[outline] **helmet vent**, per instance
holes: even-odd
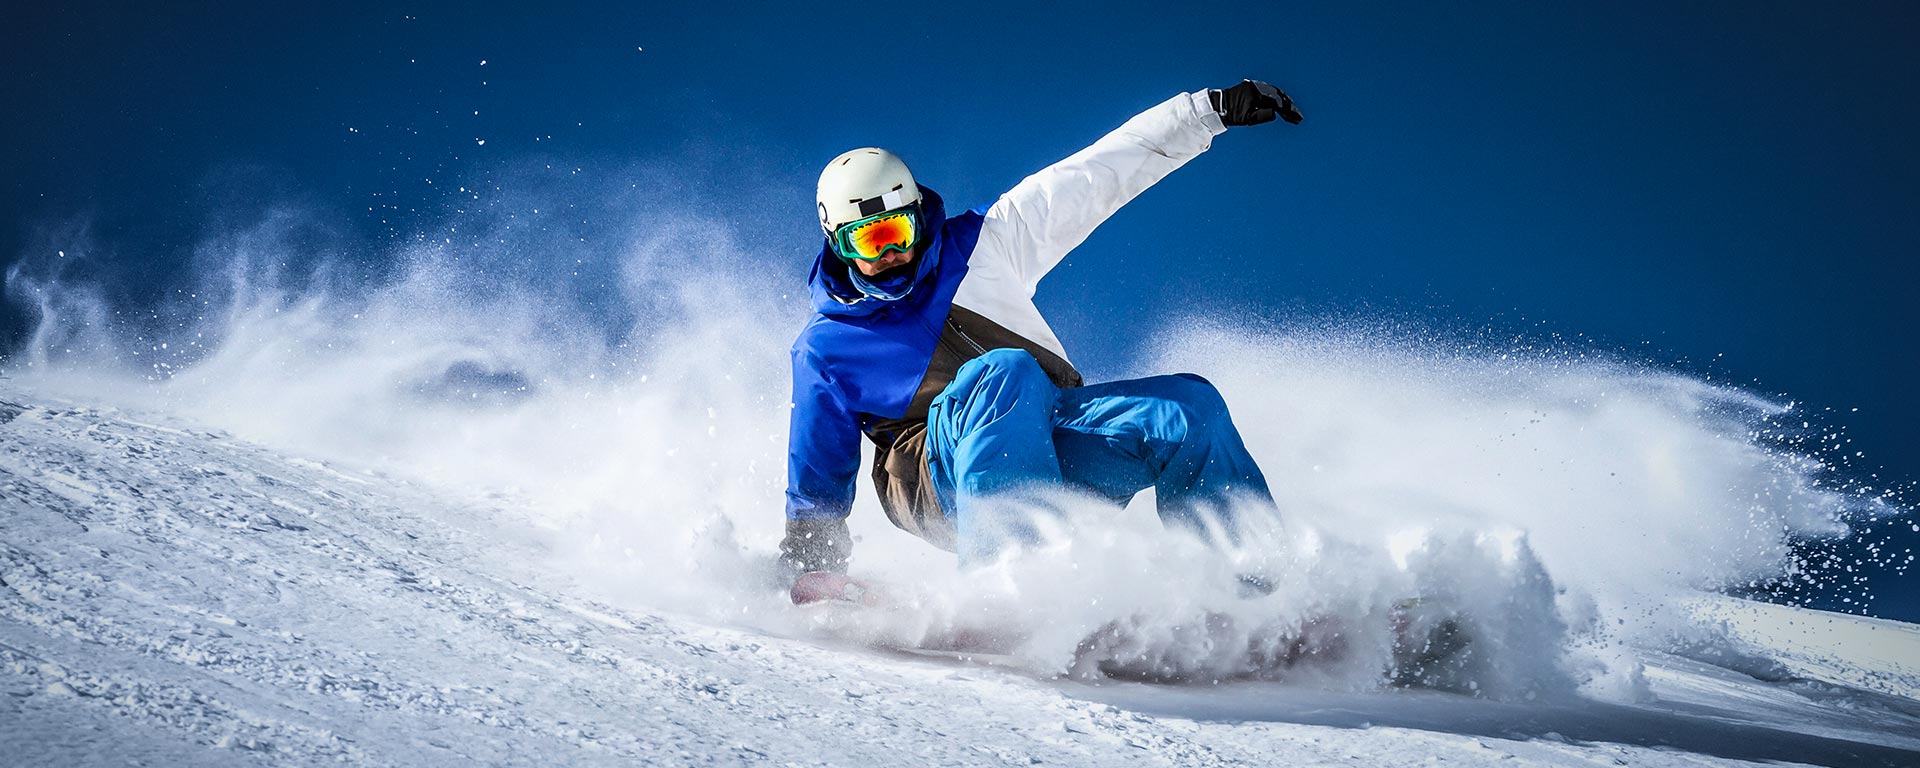
[[[895,184],[890,191],[896,191],[900,190],[904,188],[904,184]]]

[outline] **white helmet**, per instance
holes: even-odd
[[[821,226],[828,235],[846,223],[918,202],[921,198],[916,182],[906,164],[891,152],[875,147],[865,147],[846,152],[833,159],[823,171],[819,179],[816,197]]]

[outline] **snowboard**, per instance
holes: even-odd
[[[789,590],[790,599],[816,632],[833,639],[859,644],[873,649],[924,657],[947,658],[999,666],[1014,664],[1008,653],[1024,638],[1004,627],[971,626],[925,620],[923,596],[911,588],[829,572],[802,573]]]
[[[1329,616],[1246,625],[1246,618],[1208,611],[1196,620],[1169,627],[1161,623],[1144,632],[1133,618],[1113,620],[1080,642],[1070,676],[1086,679],[1100,678],[1169,685],[1214,684],[1234,680],[1285,680],[1294,672],[1317,666],[1336,666],[1347,662],[1356,651],[1352,644],[1359,635],[1349,617]],[[1394,687],[1471,693],[1475,656],[1466,617],[1440,603],[1411,599],[1394,602],[1388,617],[1392,648],[1381,673],[1383,684]],[[1140,642],[1143,637],[1153,637],[1157,642]]]
[[[791,602],[800,606],[845,603],[867,607],[884,609],[899,606],[902,601],[896,588],[891,588],[872,581],[854,578],[836,572],[815,571],[802,574],[789,589]]]
[[[1318,662],[1336,663],[1350,652],[1346,623],[1333,616],[1273,627],[1238,628],[1232,616],[1211,612],[1177,630],[1195,645],[1219,650],[1214,659],[1172,659],[1140,644],[1133,620],[1117,618],[1080,641],[1068,677],[1091,681],[1110,680],[1163,684],[1207,684],[1236,679],[1283,679],[1290,669]],[[829,572],[809,572],[796,579],[788,596],[819,634],[883,651],[1000,666],[1020,666],[1009,654],[1025,638],[1020,632],[1004,627],[929,626],[918,618],[919,596],[906,587]],[[1383,671],[1383,683],[1397,687],[1469,692],[1475,653],[1465,618],[1442,604],[1416,599],[1394,602],[1389,619],[1392,636],[1391,660]]]

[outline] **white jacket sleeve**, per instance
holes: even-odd
[[[1206,90],[1178,95],[1137,115],[1090,146],[1028,177],[1000,197],[986,212],[981,238],[1009,262],[1010,271],[1031,296],[1041,278],[1090,235],[1093,229],[1146,189],[1210,147],[1212,138],[1227,129],[1213,109]]]

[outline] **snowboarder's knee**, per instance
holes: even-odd
[[[1035,358],[1025,350],[1009,348],[1001,348],[987,351],[967,363],[964,367],[981,369],[981,375],[1007,378],[1048,380],[1046,373]]]
[[[1182,373],[1167,377],[1168,398],[1178,403],[1192,428],[1211,428],[1230,424],[1227,403],[1219,391],[1210,381],[1196,374]]]

